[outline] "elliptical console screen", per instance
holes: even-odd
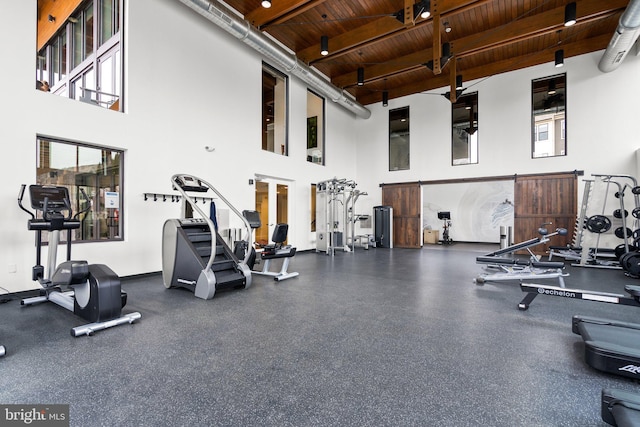
[[[60,211],[68,209],[70,202],[69,193],[67,187],[54,186],[30,185],[29,188],[32,208],[38,210],[43,210],[45,198],[48,198],[48,210]]]

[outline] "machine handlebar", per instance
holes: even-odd
[[[31,216],[33,221],[35,218],[35,214],[25,208],[22,204],[22,200],[24,195],[24,193],[26,186],[27,185],[23,184],[22,183],[18,198],[18,204],[21,209]]]
[[[91,201],[83,188],[79,189],[86,203],[86,208],[81,210],[75,214],[73,218],[77,220],[78,216],[89,211],[90,210],[92,205]]]
[[[80,188],[80,192],[86,203],[86,207],[78,212],[74,216],[69,196],[69,192],[66,187],[58,186],[33,185],[29,186],[31,198],[31,207],[36,211],[42,211],[43,219],[38,219],[35,214],[23,206],[22,202],[24,195],[26,185],[22,183],[18,198],[18,204],[21,209],[31,216],[29,223],[29,229],[36,230],[75,229],[80,227],[79,215],[85,213],[91,209],[91,202],[83,188]],[[62,211],[67,211],[67,215],[63,215]]]

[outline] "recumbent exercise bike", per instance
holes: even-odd
[[[127,323],[132,323],[141,318],[141,314],[137,312],[121,315],[121,310],[126,304],[127,294],[121,291],[120,279],[110,268],[102,264],[89,264],[85,261],[71,260],[71,231],[81,227],[79,215],[88,211],[92,207],[84,190],[80,190],[88,207],[73,215],[68,188],[60,186],[30,185],[29,190],[31,201],[31,208],[35,210],[35,214],[24,207],[22,201],[26,186],[22,184],[18,200],[18,206],[32,217],[28,221],[28,229],[36,232],[36,264],[32,270],[32,280],[39,282],[43,288],[40,296],[23,299],[21,303],[24,306],[50,301],[70,311],[91,323],[72,328],[71,335],[75,337],[82,335],[91,335],[96,331]],[[56,266],[57,251],[62,229],[67,231],[67,260]],[[47,270],[41,265],[42,231],[49,231],[49,244]],[[43,217],[38,219],[38,213]]]
[[[280,223],[275,226],[271,239],[273,244],[263,246],[260,258],[264,263],[261,271],[252,270],[252,274],[273,277],[275,281],[280,281],[299,276],[299,272],[287,272],[291,258],[296,255],[296,248],[291,245],[286,245],[283,243],[287,240],[288,228],[288,224]],[[236,242],[236,256],[240,257],[244,257],[245,251],[251,251],[249,264],[249,268],[253,268],[256,261],[255,247],[248,248],[247,242]],[[256,229],[261,227],[260,213],[256,211],[245,210],[241,213],[246,218],[252,229]],[[276,272],[270,270],[270,262],[276,259],[283,259],[281,269]]]

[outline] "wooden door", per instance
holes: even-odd
[[[393,207],[393,246],[401,248],[421,248],[421,243],[420,237],[421,229],[421,198],[422,192],[419,183],[409,183],[411,184],[387,185],[382,185],[382,205]]]
[[[514,242],[519,242],[540,236],[537,231],[542,224],[550,222],[553,224],[544,226],[552,233],[556,228],[566,228],[568,232],[567,236],[553,236],[548,244],[536,246],[530,249],[536,254],[541,255],[547,254],[549,246],[563,246],[571,243],[577,218],[577,172],[565,173],[517,176],[515,180],[514,197],[515,201],[514,224]]]

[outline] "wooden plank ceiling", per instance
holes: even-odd
[[[333,84],[348,91],[363,105],[380,102],[384,91],[388,91],[389,99],[440,88],[446,93],[458,74],[465,82],[548,62],[552,68],[556,49],[563,49],[565,58],[605,49],[629,0],[576,0],[577,23],[569,27],[564,26],[565,7],[570,0],[430,0],[431,17],[420,18],[421,0],[273,0],[270,8],[263,8],[260,0],[226,0],[225,2],[261,31],[267,33],[295,52],[300,59],[330,77]],[[320,55],[320,40],[323,35],[328,37],[329,55]],[[450,60],[441,61],[441,46],[447,42],[450,47]],[[357,86],[357,68],[364,68],[364,85]]]

